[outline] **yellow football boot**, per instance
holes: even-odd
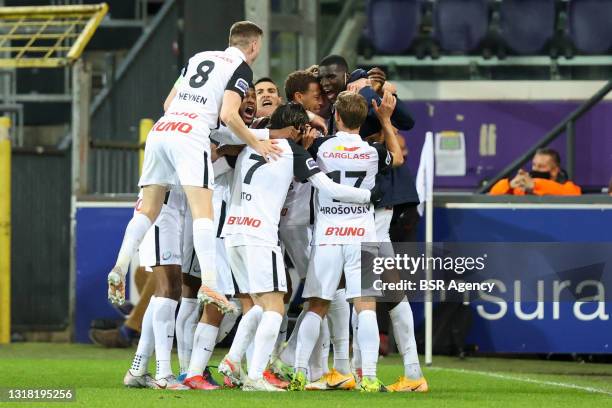
[[[398,380],[394,383],[388,386],[387,387],[388,391],[393,392],[426,392],[429,390],[427,381],[424,377],[414,380],[409,379],[404,376],[400,376]]]
[[[353,390],[356,386],[356,382],[354,377],[351,373],[347,374],[342,374],[335,369],[333,369],[325,374],[317,381],[309,383],[305,386],[305,390]]]

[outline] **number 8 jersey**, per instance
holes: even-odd
[[[216,129],[219,124],[219,114],[225,90],[231,90],[237,92],[243,99],[246,94],[253,77],[252,70],[245,60],[244,52],[235,47],[230,47],[223,51],[207,51],[198,53],[191,57],[183,70],[180,78],[176,85],[177,92],[170,105],[168,112],[188,114],[190,119],[198,116],[196,120],[208,136],[208,129]]]
[[[384,171],[392,165],[392,157],[385,147],[381,143],[370,144],[362,140],[358,134],[351,134],[344,132],[338,132],[335,136],[316,139],[309,151],[316,159],[321,170],[337,183],[348,185],[369,190],[374,187],[377,173]],[[353,244],[363,242],[376,242],[376,233],[374,221],[374,212],[372,204],[351,204],[337,201],[328,196],[316,193],[315,198],[315,224],[312,245],[331,244]]]

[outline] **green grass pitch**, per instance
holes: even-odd
[[[612,365],[487,358],[471,358],[462,361],[445,357],[434,357],[434,367],[424,368],[431,390],[428,394],[397,393],[393,394],[369,394],[341,391],[326,392],[246,393],[236,390],[224,390],[209,392],[190,391],[180,392],[126,389],[122,384],[122,378],[130,363],[133,350],[110,350],[86,345],[27,343],[0,346],[0,387],[62,388],[73,387],[76,391],[76,402],[4,403],[0,402],[0,406],[32,407],[101,407],[124,408],[147,407],[191,407],[204,406],[220,408],[249,407],[302,407],[321,408],[344,407],[356,408],[395,407],[530,407],[612,407]],[[402,372],[401,361],[397,356],[380,359],[379,376],[386,383],[391,383]],[[211,364],[216,365],[224,350],[215,353]]]

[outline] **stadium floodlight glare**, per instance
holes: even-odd
[[[96,5],[0,7],[0,68],[54,68],[68,65],[77,60],[92,37],[108,10],[106,2]]]

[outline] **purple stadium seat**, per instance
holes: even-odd
[[[535,54],[542,51],[547,42],[554,36],[555,16],[555,0],[504,0],[500,5],[501,35],[505,42],[511,49],[520,54]]]
[[[451,52],[460,52],[464,53],[472,51],[477,47],[484,38],[487,32],[488,20],[488,11],[487,0],[439,0],[434,9],[434,18],[435,36],[443,50]]]
[[[377,52],[385,54],[397,54],[406,51],[411,45],[418,28],[420,21],[420,0],[370,0],[368,4],[368,18],[366,35]]]
[[[569,18],[570,34],[575,46],[582,52],[592,54],[606,54],[612,46],[612,2],[608,0],[571,0],[569,7]]]

